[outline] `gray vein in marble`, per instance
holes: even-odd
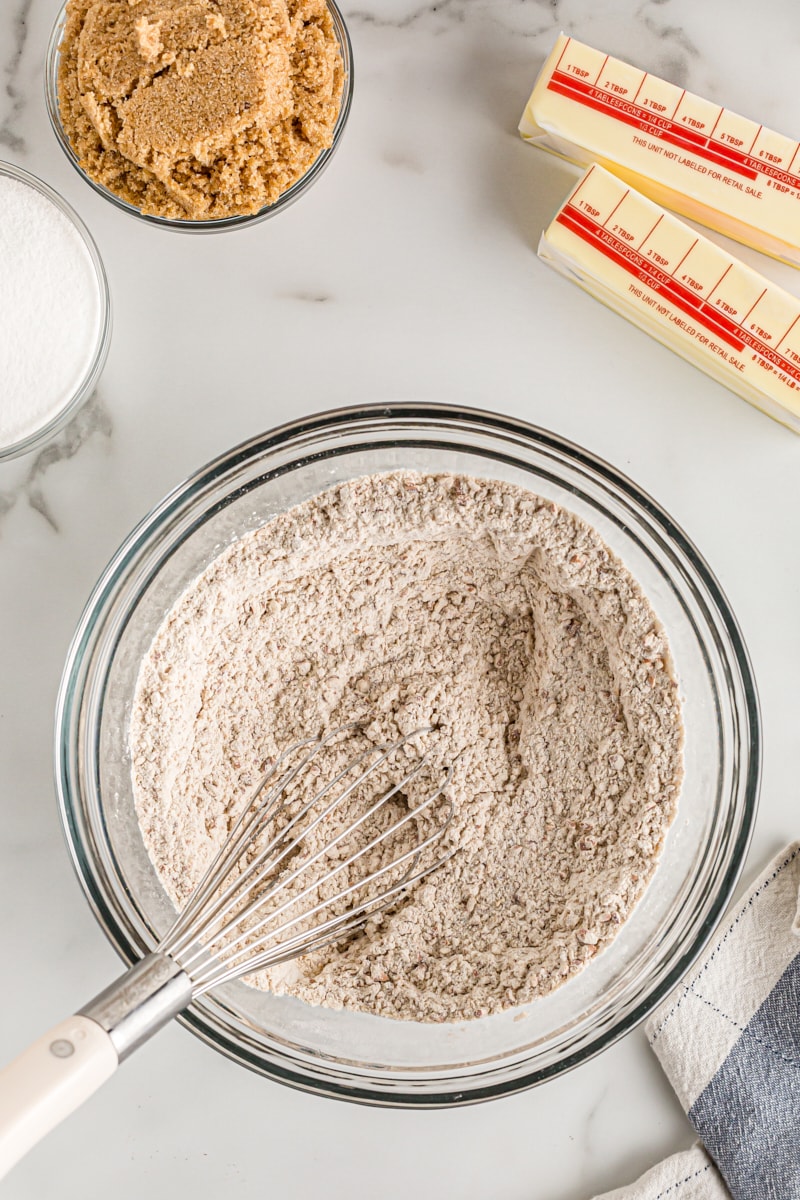
[[[26,147],[24,138],[15,131],[14,127],[24,111],[26,98],[17,85],[17,78],[27,38],[27,21],[33,0],[23,0],[12,25],[12,47],[4,69],[7,80],[5,90],[12,102],[10,110],[0,124],[0,145],[4,145],[16,153],[24,152]]]
[[[658,52],[654,55],[655,73],[681,87],[687,87],[692,74],[687,59],[698,59],[700,51],[687,35],[683,27],[673,24],[663,24],[648,11],[652,3],[660,0],[651,0],[642,6],[637,14],[643,25],[650,33],[654,34],[663,46],[663,53]]]
[[[47,500],[44,485],[45,478],[51,467],[74,457],[92,436],[97,434],[109,440],[113,428],[111,417],[98,392],[95,392],[65,429],[51,442],[34,455],[29,466],[20,483],[0,493],[0,528],[3,518],[23,499],[40,515],[55,533],[60,533],[59,523]]]
[[[420,175],[424,174],[426,169],[419,161],[410,154],[399,151],[387,150],[383,156],[383,161],[390,167],[408,170],[415,174]]]
[[[582,1180],[589,1186],[591,1172],[593,1164],[596,1160],[597,1150],[595,1143],[595,1127],[609,1094],[610,1086],[606,1083],[598,1093],[594,1102],[586,1115],[581,1135],[579,1152],[581,1157],[582,1167]]]
[[[432,0],[428,3],[405,5],[397,0],[395,4],[384,6],[380,12],[359,8],[347,12],[348,22],[369,28],[407,30],[423,27],[434,35],[443,35],[454,29],[482,20],[525,42],[542,40],[544,52],[548,52],[555,37],[563,29],[570,31],[575,23],[570,17],[570,7],[562,0],[513,0],[499,8],[495,0]],[[694,74],[691,64],[701,57],[698,48],[687,35],[684,26],[676,21],[671,10],[663,9],[671,0],[646,0],[631,14],[630,22],[646,32],[649,51],[644,62],[636,61],[679,86],[686,86]],[[617,52],[612,45],[599,45],[601,49]],[[630,54],[618,53],[623,60],[630,61]]]
[[[408,28],[421,22],[424,18],[435,15],[440,16],[449,14],[460,8],[458,0],[437,0],[439,1],[421,7],[400,17],[394,17],[365,10],[350,10],[347,14],[347,19],[349,23],[357,22],[375,27],[383,28],[387,27],[401,29]],[[462,20],[464,14],[459,14],[457,19]]]
[[[435,32],[441,33],[455,24],[463,25],[477,16],[525,38],[536,38],[548,32],[553,37],[560,27],[559,14],[561,0],[516,0],[507,7],[515,14],[528,13],[534,8],[546,10],[550,14],[545,24],[536,28],[520,28],[514,21],[511,12],[498,13],[496,0],[433,0],[433,2],[415,7],[401,15],[389,15],[361,9],[349,10],[346,15],[349,24],[358,23],[375,28],[393,28],[401,30],[417,26],[428,19],[443,18]]]
[[[658,76],[669,81],[682,88],[686,88],[689,77],[689,70],[685,59],[677,55],[669,54],[659,59],[659,64],[657,72]]]
[[[319,304],[329,303],[334,298],[325,292],[304,291],[294,291],[282,293],[282,298],[297,301],[304,303]]]

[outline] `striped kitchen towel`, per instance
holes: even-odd
[[[706,952],[682,983],[654,1013],[646,1025],[647,1036],[702,1143],[659,1164],[635,1184],[597,1198],[607,1200],[800,1200],[800,918],[797,911],[800,888],[800,843],[794,843],[778,856],[748,895],[730,909]]]

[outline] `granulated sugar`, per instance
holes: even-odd
[[[0,447],[13,445],[47,425],[68,405],[89,371],[99,343],[102,302],[96,272],[86,245],[72,223],[50,199],[31,186],[0,172],[0,379],[3,388],[0,403]]]
[[[546,994],[584,967],[614,936],[650,880],[677,803],[682,767],[682,722],[666,637],[638,585],[592,529],[574,515],[520,488],[496,481],[400,472],[345,483],[278,517],[228,548],[187,591],[168,616],[141,668],[130,728],[136,805],[146,845],[170,897],[183,904],[265,763],[288,743],[357,720],[373,741],[390,740],[429,724],[432,768],[452,763],[453,822],[446,837],[457,853],[444,867],[414,888],[408,899],[339,949],[328,948],[255,982],[309,1002],[425,1021],[453,1021],[493,1013]]]

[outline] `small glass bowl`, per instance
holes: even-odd
[[[465,1104],[520,1090],[556,1076],[601,1051],[637,1024],[676,986],[708,941],[729,900],[746,853],[757,804],[760,757],[758,704],[747,652],[724,594],[697,550],[659,505],[608,464],[551,433],[498,415],[440,405],[391,405],[339,410],[288,424],[227,452],[174,490],[128,537],[98,582],[75,634],[63,676],[57,708],[56,775],[64,824],[75,867],[98,920],[128,963],[154,948],[175,914],[145,849],[134,806],[128,739],[132,701],[139,668],[164,617],[187,587],[226,546],[285,510],[348,478],[398,470],[462,473],[520,484],[589,520],[636,577],[669,635],[682,700],[686,732],[684,785],[658,868],[644,896],[607,950],[559,990],[531,1004],[465,1023],[432,1025],[317,1007],[232,982],[195,1001],[179,1019],[208,1043],[245,1066],[294,1086],[330,1096],[385,1106],[418,1107]]]
[[[104,266],[95,242],[83,222],[69,204],[53,189],[37,177],[12,164],[0,160],[0,175],[28,185],[53,204],[72,225],[82,240],[92,265],[97,285],[98,316],[96,344],[87,362],[86,369],[71,395],[53,417],[32,432],[12,443],[0,444],[0,462],[34,451],[50,440],[69,422],[95,389],[106,361],[111,338],[112,322],[110,293]]]
[[[353,89],[353,58],[351,41],[344,19],[334,0],[327,0],[344,67],[344,80],[341,104],[330,147],[321,152],[306,173],[272,203],[254,213],[207,220],[187,220],[163,217],[144,213],[89,176],[81,166],[62,124],[58,95],[58,80],[60,64],[60,50],[66,19],[66,2],[62,7],[56,19],[48,44],[45,63],[45,99],[51,126],[64,153],[83,180],[117,208],[153,226],[189,233],[216,233],[252,225],[274,216],[287,208],[306,192],[321,175],[338,147],[351,108]]]

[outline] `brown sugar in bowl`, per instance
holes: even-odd
[[[338,146],[350,110],[353,84],[352,48],[345,23],[333,0],[328,0],[321,21],[318,0],[299,0],[293,40],[286,40],[278,17],[248,46],[219,12],[208,12],[197,29],[165,27],[165,21],[147,21],[152,5],[121,6],[121,20],[131,23],[112,71],[102,66],[112,32],[106,12],[86,0],[68,0],[56,20],[48,47],[45,76],[47,105],[51,124],[68,159],[89,185],[117,207],[153,225],[188,232],[219,232],[264,220],[288,207],[320,176]],[[87,35],[78,91],[76,36],[82,29]],[[135,67],[150,84],[134,90],[129,81]],[[203,100],[200,121],[188,115],[197,110],[196,95],[187,91],[191,82]],[[126,122],[120,123],[117,105],[119,92],[125,91]],[[178,48],[180,39],[202,45],[202,53]],[[324,58],[326,30],[333,37],[334,53]],[[256,12],[259,6],[246,0],[241,9]],[[209,81],[214,72],[224,83],[212,87]]]

